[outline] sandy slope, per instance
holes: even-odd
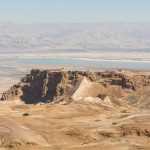
[[[78,87],[75,92],[72,96],[72,97],[74,100],[78,100],[88,97],[97,97],[100,91],[101,91],[101,92],[105,90],[103,86],[97,83],[91,82],[85,77],[84,77]]]
[[[7,101],[0,102],[0,150],[140,150],[150,150],[150,103],[149,96],[150,90],[149,86],[140,88],[136,91],[133,91],[122,88],[115,85],[105,86],[98,84],[98,80],[94,82],[85,77],[75,86],[74,92],[71,98],[65,97],[60,101],[53,101],[53,103],[46,103],[48,104],[39,103],[35,105],[29,105],[25,104],[19,100]],[[132,77],[133,73],[127,73]]]
[[[0,113],[0,148],[4,149],[25,150],[89,150],[93,150],[106,149],[114,150],[118,149],[121,150],[126,150],[130,149],[134,150],[139,149],[150,149],[150,135],[149,131],[150,131],[149,121],[150,117],[149,112],[138,112],[135,108],[129,107],[120,106],[119,108],[112,108],[99,104],[95,104],[88,102],[73,102],[69,104],[65,105],[58,104],[50,105],[51,104],[43,105],[34,105],[14,104],[11,103],[7,104],[1,104]]]

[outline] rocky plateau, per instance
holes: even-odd
[[[42,70],[34,69],[19,82],[6,91],[2,93],[0,104],[0,150],[69,150],[120,150],[149,150],[150,148],[150,98],[150,72],[145,72],[124,70],[102,71],[70,71],[61,69],[57,69]]]

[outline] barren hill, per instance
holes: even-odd
[[[0,112],[0,149],[5,150],[13,149],[16,150],[66,150],[97,150],[101,149],[116,150],[116,149],[123,150],[131,149],[132,150],[137,150],[141,149],[148,150],[150,149],[150,120],[149,110],[150,72],[115,71],[101,71],[97,72],[79,71],[51,70],[32,70],[29,74],[22,78],[20,82],[3,93],[0,104],[1,105]]]

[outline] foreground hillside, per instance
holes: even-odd
[[[38,70],[32,70],[31,73],[21,80],[22,81],[12,87],[2,95],[0,105],[1,105],[0,112],[0,149],[5,150],[13,149],[16,150],[83,150],[97,150],[101,149],[116,150],[116,149],[123,150],[137,150],[141,149],[148,150],[150,149],[150,114],[149,107],[150,103],[149,99],[150,87],[150,74],[143,72],[115,71],[96,72],[76,71],[46,70],[42,71]]]

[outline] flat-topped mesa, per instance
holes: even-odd
[[[20,99],[26,103],[30,104],[41,102],[50,102],[68,97],[71,97],[76,90],[79,86],[83,77],[85,77],[89,80],[103,86],[107,89],[107,87],[118,87],[122,89],[135,90],[138,88],[145,86],[149,86],[150,84],[150,76],[136,75],[134,75],[131,77],[123,73],[115,71],[96,72],[82,71],[73,71],[51,70],[37,70],[33,69],[35,70],[31,70],[30,74],[28,74],[16,85],[12,87],[7,91],[2,94],[1,100],[3,101]],[[101,89],[98,94],[101,95]],[[111,93],[106,93],[104,94],[108,95]]]

